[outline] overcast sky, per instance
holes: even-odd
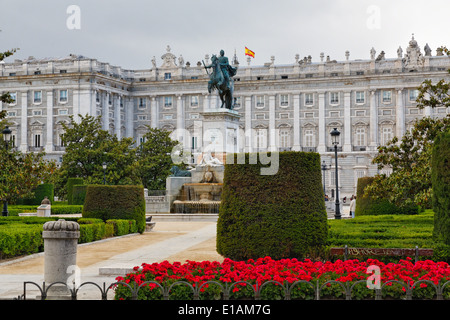
[[[302,58],[311,54],[313,62],[320,61],[320,52],[334,60],[345,60],[345,51],[349,50],[351,59],[369,59],[372,46],[378,53],[384,49],[387,58],[395,58],[399,45],[405,50],[413,33],[421,49],[428,43],[434,56],[435,49],[442,45],[450,46],[450,34],[448,24],[450,0],[370,0],[317,0],[311,1],[289,0],[175,0],[157,1],[129,0],[2,0],[0,6],[0,51],[16,47],[21,49],[12,57],[8,58],[7,62],[32,56],[36,58],[65,57],[71,53],[79,54],[128,69],[151,69],[151,60],[154,55],[159,65],[168,44],[177,57],[183,54],[184,60],[194,64],[204,59],[205,54],[218,54],[222,48],[230,60],[236,51],[240,65],[247,65],[244,50],[246,46],[257,54],[250,65],[261,65],[270,61],[271,55],[275,56],[275,64],[293,64],[297,53]],[[67,10],[70,5],[78,5],[79,13]]]

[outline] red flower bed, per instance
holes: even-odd
[[[146,264],[134,268],[135,272],[115,279],[128,284],[134,283],[140,287],[138,293],[138,299],[162,299],[164,295],[162,287],[172,286],[169,293],[171,299],[192,299],[195,289],[200,287],[199,294],[200,299],[220,299],[224,297],[224,291],[228,291],[230,299],[239,298],[253,298],[256,291],[262,299],[283,299],[288,289],[291,299],[315,299],[314,287],[320,287],[320,297],[340,298],[345,297],[345,293],[339,283],[346,285],[362,280],[360,285],[355,286],[352,291],[352,299],[374,298],[375,291],[367,288],[367,278],[372,276],[372,272],[367,272],[368,267],[374,265],[379,267],[383,295],[384,298],[403,298],[407,289],[419,280],[421,285],[414,286],[412,293],[414,298],[435,298],[436,290],[433,285],[443,284],[450,279],[450,265],[444,262],[434,262],[429,260],[412,263],[411,259],[401,260],[397,263],[385,263],[372,259],[365,261],[352,260],[331,262],[314,262],[310,260],[299,261],[295,259],[272,260],[269,256],[255,260],[235,261],[226,258],[223,263],[206,261],[201,262],[191,261],[182,264],[178,262],[172,263],[165,261],[160,263]],[[116,299],[122,299],[131,298],[131,292],[127,286],[119,284],[116,288]],[[450,298],[450,282],[444,290],[444,298]],[[426,280],[432,281],[426,283],[420,280]],[[405,284],[400,285],[397,280]]]

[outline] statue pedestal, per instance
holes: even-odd
[[[224,108],[218,108],[216,109],[207,109],[203,112],[201,114],[203,118],[202,127],[202,135],[203,139],[202,144],[202,155],[209,152],[223,164],[226,162],[226,153],[235,153],[239,152],[239,141],[238,137],[239,131],[239,119],[241,117],[237,111]]]

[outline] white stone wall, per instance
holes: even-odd
[[[276,65],[273,60],[262,66],[239,66],[235,81],[235,96],[239,100],[235,110],[241,115],[239,126],[239,151],[282,150],[317,151],[330,169],[325,172],[325,185],[327,194],[331,195],[334,171],[334,151],[329,132],[335,127],[341,132],[339,147],[339,175],[340,195],[349,197],[356,192],[357,177],[377,174],[377,168],[370,163],[377,151],[377,147],[396,135],[401,136],[410,128],[416,118],[427,116],[444,117],[450,112],[446,108],[418,110],[412,93],[426,78],[436,82],[444,78],[449,80],[450,57],[445,56],[426,56],[415,54],[415,61],[407,55],[390,59],[372,57],[365,60],[328,61],[322,55],[319,63],[310,59],[296,60],[292,65]],[[172,130],[183,128],[189,131],[190,135],[178,137],[188,149],[192,148],[192,137],[204,110],[218,107],[220,102],[217,92],[207,93],[208,76],[202,65],[180,63],[168,48],[162,63],[143,70],[127,70],[81,56],[70,56],[64,59],[40,60],[32,58],[22,61],[0,64],[0,92],[12,92],[16,97],[16,102],[10,105],[2,103],[0,107],[8,111],[16,147],[25,152],[45,150],[49,157],[59,160],[65,150],[60,142],[61,122],[68,121],[70,115],[102,115],[102,127],[120,137],[133,137],[138,145],[145,132],[145,125]],[[410,52],[421,52],[413,38],[409,44]],[[197,153],[203,137],[196,137]]]

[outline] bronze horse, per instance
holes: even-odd
[[[204,67],[207,68],[213,68],[213,73],[209,74],[210,78],[208,85],[208,91],[210,94],[212,90],[217,89],[222,103],[221,108],[225,107],[230,110],[234,108],[233,97],[234,85],[233,80],[229,77],[228,79],[224,76],[223,71],[220,65],[219,60],[216,55],[212,55],[212,61],[211,65]],[[230,65],[226,65],[227,68],[232,68]]]

